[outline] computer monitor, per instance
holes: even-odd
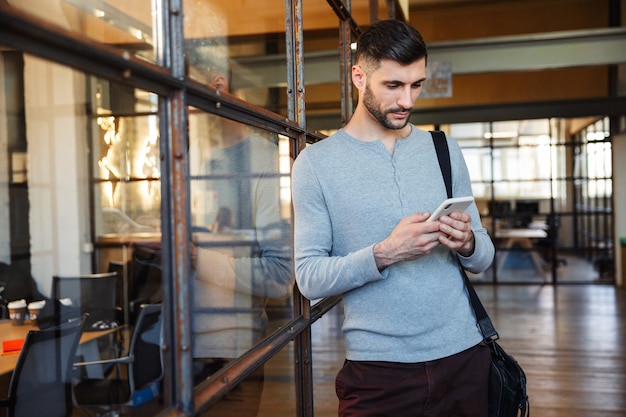
[[[533,217],[539,214],[539,201],[535,200],[520,200],[516,201],[515,208],[515,227],[527,227],[533,221]]]
[[[509,216],[512,212],[511,203],[510,201],[496,200],[489,200],[488,203],[489,216],[490,215],[496,218],[505,218]]]

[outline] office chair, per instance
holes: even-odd
[[[70,374],[81,334],[86,320],[82,317],[53,328],[37,331],[29,331],[26,336],[10,381],[8,393],[8,398],[0,400],[0,408],[6,408],[6,417],[31,417],[35,416],[58,417],[70,417],[73,409]]]
[[[75,367],[87,366],[95,364],[117,364],[126,369],[117,369],[118,374],[100,379],[88,378],[82,379],[73,386],[73,394],[75,406],[98,413],[109,413],[106,415],[116,415],[110,411],[117,406],[121,409],[127,407],[138,406],[154,398],[158,395],[163,374],[161,343],[162,327],[162,304],[147,304],[142,306],[131,338],[128,355],[123,357],[97,361],[74,363]]]
[[[134,247],[130,270],[131,274],[130,281],[131,283],[129,304],[130,318],[131,324],[136,321],[142,304],[157,304],[162,302],[162,281],[161,258],[161,252],[160,248],[147,245],[137,245]]]
[[[116,297],[118,281],[122,278],[115,272],[101,273],[72,276],[53,276],[52,289],[53,306],[56,310],[53,316],[54,320],[63,321],[67,316],[88,314],[88,318],[84,328],[85,332],[104,330],[118,327],[123,320],[123,313],[117,302]],[[106,337],[97,339],[98,349],[101,357],[118,357],[122,348],[122,341],[119,332],[115,332]],[[109,367],[103,367],[98,371],[107,375],[113,370]],[[71,307],[66,307],[59,301],[68,298],[71,302]],[[89,371],[95,371],[94,367]]]
[[[53,276],[52,295],[53,300],[69,299],[73,308],[80,314],[88,313],[89,317],[84,331],[96,331],[116,327],[122,319],[121,307],[119,307],[116,298],[118,282],[121,278],[117,272],[109,272],[74,276]]]
[[[131,325],[135,324],[142,304],[157,304],[162,302],[162,287],[161,254],[159,248],[147,246],[138,245],[133,248],[132,260],[126,262],[116,261],[109,261],[108,272],[117,272],[121,278],[118,287],[118,300],[124,299],[124,306],[123,310],[124,322]]]
[[[120,318],[120,323],[129,324],[130,321],[128,315],[129,314],[128,307],[131,295],[130,292],[132,283],[131,280],[131,262],[126,262],[111,260],[108,264],[107,272],[113,272],[118,274],[118,278],[116,288],[116,298],[119,310]]]
[[[557,214],[551,213],[546,217],[547,233],[546,238],[538,239],[534,245],[542,250],[544,260],[548,262],[552,262],[552,251],[555,251],[560,245],[559,233],[561,226],[561,217]],[[567,260],[564,258],[555,258],[556,266],[567,265]]]

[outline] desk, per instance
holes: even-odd
[[[533,239],[546,238],[548,233],[543,229],[539,228],[515,228],[513,229],[502,229],[496,231],[496,238],[508,239],[516,241],[520,243],[523,241],[529,242],[529,239]]]
[[[531,239],[539,239],[547,237],[547,232],[542,228],[515,228],[511,229],[506,229],[496,230],[495,237],[504,241],[502,245],[505,248],[510,250],[515,243],[519,244],[523,249],[528,249],[536,268],[543,277],[543,275],[545,262],[533,246]],[[505,256],[500,256],[497,265],[498,270],[500,270],[504,263],[507,257],[505,253]]]
[[[91,332],[84,332],[81,337],[79,347],[80,353],[90,360],[95,360],[99,359],[99,352],[97,344],[97,339],[111,334],[119,330],[120,326],[116,328]],[[0,320],[0,347],[2,341],[25,338],[29,330],[39,330],[38,327],[28,322],[20,326],[13,326],[9,320]],[[19,356],[19,352],[14,353],[0,354],[0,375],[8,374],[13,371],[17,362]],[[97,374],[99,370],[93,369],[89,372],[90,375]]]

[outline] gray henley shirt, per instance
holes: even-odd
[[[402,218],[417,212],[432,212],[447,196],[430,133],[413,127],[410,136],[397,140],[392,156],[380,141],[369,142],[359,141],[341,130],[334,135],[306,148],[295,160],[292,173],[292,188],[295,219],[295,246],[296,280],[303,295],[312,300],[342,294],[345,316],[343,326],[347,360],[358,360],[402,362],[420,362],[439,359],[461,352],[482,341],[455,257],[471,272],[481,272],[488,268],[494,257],[493,243],[481,223],[477,207],[473,204],[467,211],[471,215],[475,241],[475,252],[467,258],[453,253],[441,244],[429,254],[416,260],[397,263],[379,273],[374,259],[373,246],[387,237]],[[458,143],[448,137],[452,169],[454,197],[472,195],[470,177]]]

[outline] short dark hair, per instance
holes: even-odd
[[[394,61],[404,65],[408,65],[422,58],[427,59],[427,48],[421,34],[413,27],[407,23],[396,19],[380,20],[368,27],[360,36],[357,42],[357,47],[355,55],[355,62],[364,61],[373,68],[377,68],[382,60],[386,59]]]

